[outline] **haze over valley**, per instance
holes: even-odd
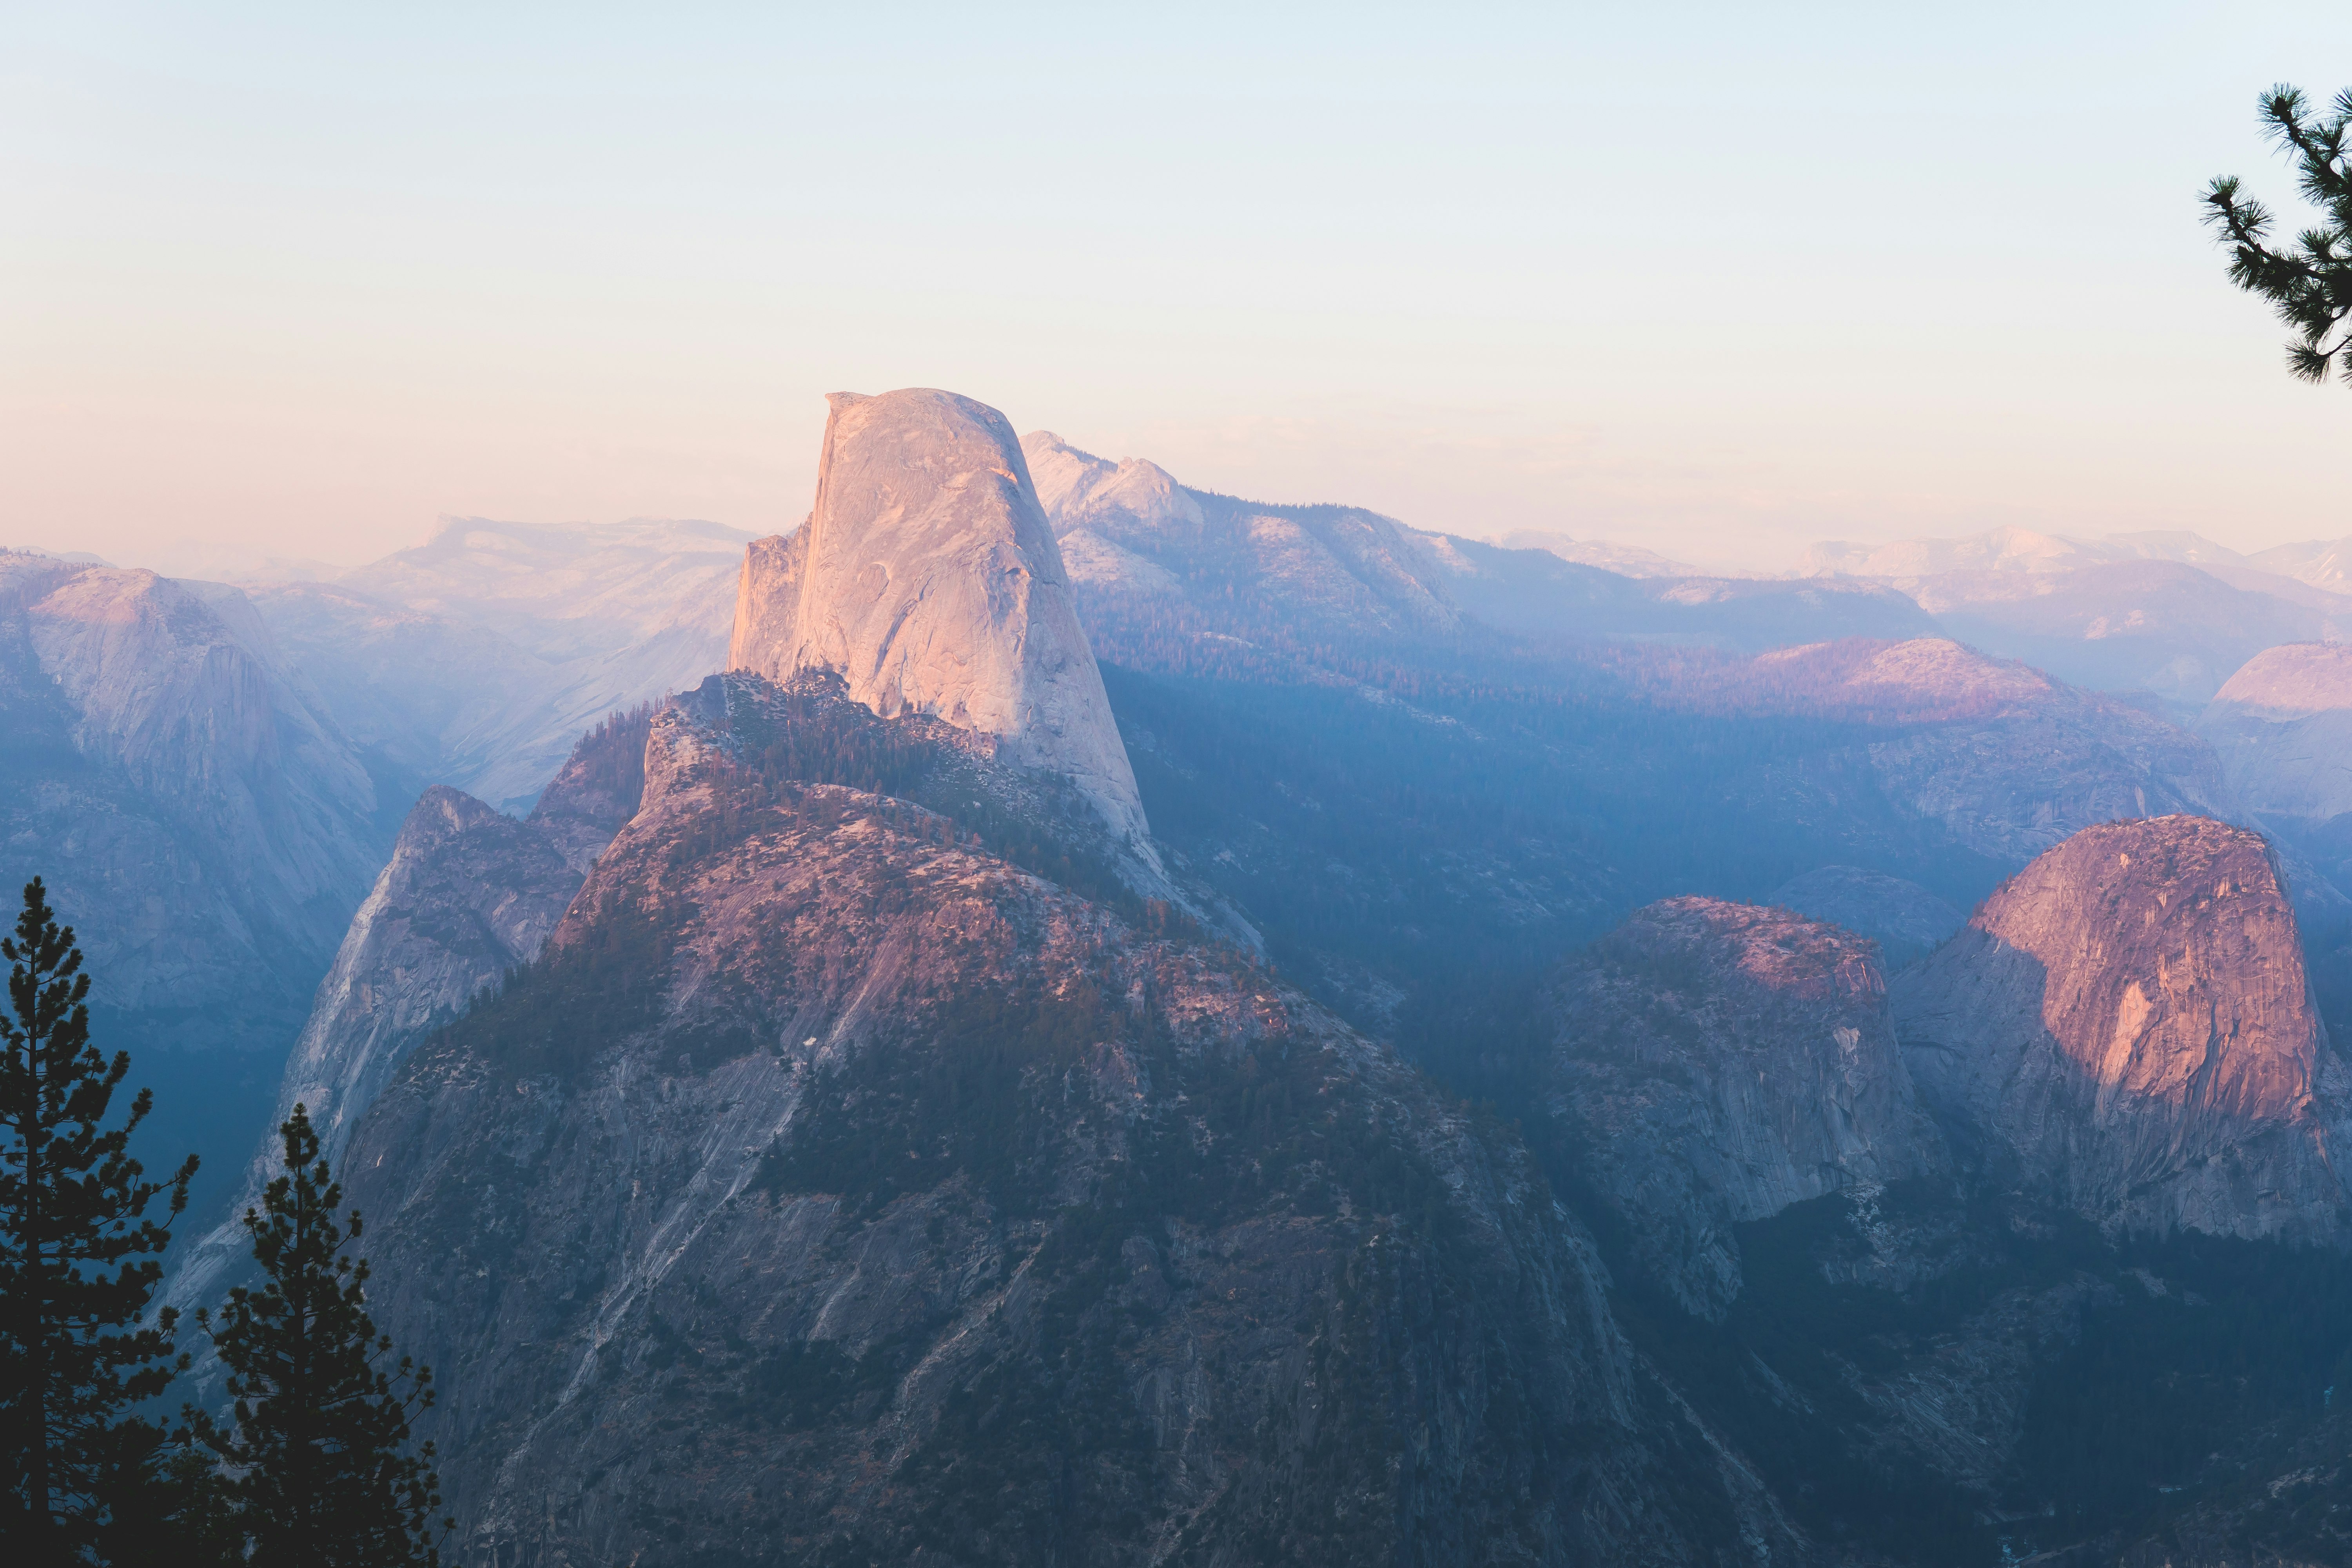
[[[1244,501],[1086,451],[951,393],[836,395],[812,518],[765,540],[705,523],[441,524],[427,544],[328,579],[203,582],[18,551],[1,558],[10,662],[7,872],[44,876],[89,947],[99,1021],[182,1106],[141,1140],[205,1162],[161,1300],[190,1311],[251,1275],[238,1214],[272,1179],[275,1125],[303,1105],[370,1226],[377,1322],[461,1383],[424,1417],[468,1554],[656,1553],[689,1540],[757,1562],[891,1540],[958,1562],[1053,1532],[1082,1559],[1254,1540],[1335,1562],[1411,1519],[1420,1550],[1485,1561],[1508,1542],[1699,1563],[1733,1540],[1793,1561],[1976,1561],[2000,1539],[2122,1551],[2165,1518],[2246,1526],[2233,1478],[2333,1440],[2291,1379],[2218,1404],[2187,1393],[2217,1291],[2336,1289],[2352,1224],[2334,1144],[2352,1124],[2347,816],[2333,552],[2320,543],[2246,558],[2179,535],[2074,542],[2019,532],[1814,552],[1804,575],[1708,578],[1570,544],[1480,542],[1341,505]],[[2091,1404],[2149,1399],[2211,1458],[2078,1452]],[[625,1436],[656,1412],[699,1458],[675,1469]],[[2137,1334],[2188,1374],[2081,1359]],[[1437,1422],[1444,1459],[1385,1460]]]
[[[2352,89],[2342,17],[2321,6],[1883,11],[1195,11],[191,12],[141,3],[27,19],[0,70],[12,286],[0,299],[0,1562],[47,1568],[2317,1568],[2352,1564],[2352,523],[2341,486],[2352,363]]]

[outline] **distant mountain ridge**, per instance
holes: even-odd
[[[135,1152],[152,1167],[196,1151],[205,1158],[193,1201],[209,1206],[261,1128],[272,1081],[347,923],[389,847],[400,805],[398,786],[343,734],[239,591],[29,553],[0,551],[0,886],[11,892],[38,875],[89,956],[95,1028],[109,1049],[129,1049],[160,1106]]]
[[[2080,539],[2000,527],[1977,535],[1865,545],[1834,542],[1812,546],[1800,570],[1826,579],[1881,583],[1911,597],[1951,634],[1989,651],[2026,660],[2075,683],[2110,690],[2146,690],[2166,700],[2184,723],[2252,657],[2281,643],[2352,638],[2352,583],[2336,569],[2338,546],[2315,542],[2244,555],[2193,533],[2158,531]]]
[[[1265,610],[1279,607],[1292,631],[1449,638],[1486,628],[1507,634],[1574,638],[1626,637],[1754,649],[1839,635],[1895,637],[1932,632],[1935,624],[1904,595],[1874,585],[1654,575],[1635,577],[1564,558],[1549,548],[1515,549],[1416,528],[1359,507],[1263,503],[1184,487],[1155,464],[1135,458],[1114,463],[1072,447],[1049,432],[1030,432],[1022,446],[1081,601],[1112,595],[1138,605],[1189,605],[1214,616],[1234,593],[1245,588]]]
[[[342,574],[331,583],[285,583],[253,590],[256,607],[355,740],[378,749],[421,783],[448,783],[506,810],[522,810],[562,763],[576,736],[608,712],[688,688],[725,662],[741,551],[751,533],[702,521],[636,520],[614,524],[529,525],[450,517],[425,543]]]

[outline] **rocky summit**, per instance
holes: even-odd
[[[915,711],[999,739],[1010,762],[1071,779],[1117,836],[1142,844],[1149,834],[1135,781],[1075,604],[1060,552],[1010,423],[993,408],[948,392],[910,388],[877,396],[832,395],[814,510],[799,531],[751,545],[740,584],[730,665],[782,680],[806,669],[837,671],[851,696],[886,717]]]
[[[1719,1319],[1742,1285],[1735,1223],[1766,1219],[1799,1202],[1933,1172],[1944,1163],[1940,1142],[1918,1107],[1899,1052],[1875,953],[1867,941],[1788,910],[1682,897],[1652,905],[1562,965],[1549,985],[1545,1009],[1553,1035],[1549,1110],[1572,1129],[1586,1184],[1615,1215],[1651,1282],[1695,1315]]]
[[[2347,1201],[2331,1155],[2332,1126],[2345,1115],[2347,1077],[2316,1014],[2291,905],[2275,858],[2260,835],[2204,817],[2178,815],[2089,827],[2037,858],[1986,900],[1962,931],[1896,982],[1893,1000],[1906,1058],[1923,1097],[1961,1152],[1992,1178],[2051,1198],[2110,1228],[2345,1241]]]

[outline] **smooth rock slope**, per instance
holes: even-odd
[[[1959,934],[1895,983],[1894,1005],[1912,1077],[1956,1143],[1989,1177],[2063,1204],[2109,1227],[2343,1242],[2347,1200],[2331,1151],[2331,1125],[2344,1117],[2346,1075],[2314,1008],[2294,916],[2276,861],[2260,835],[2207,818],[2179,815],[2088,827],[2033,861],[1988,899]]]

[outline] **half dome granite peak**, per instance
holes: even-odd
[[[854,697],[885,717],[918,711],[998,739],[1009,762],[1071,778],[1117,837],[1145,847],[1150,830],[1096,662],[1080,624],[1061,555],[1011,422],[990,406],[947,391],[910,388],[874,396],[833,394],[814,510],[801,530],[751,544],[740,585],[730,664],[781,681],[805,669],[838,671]]]

